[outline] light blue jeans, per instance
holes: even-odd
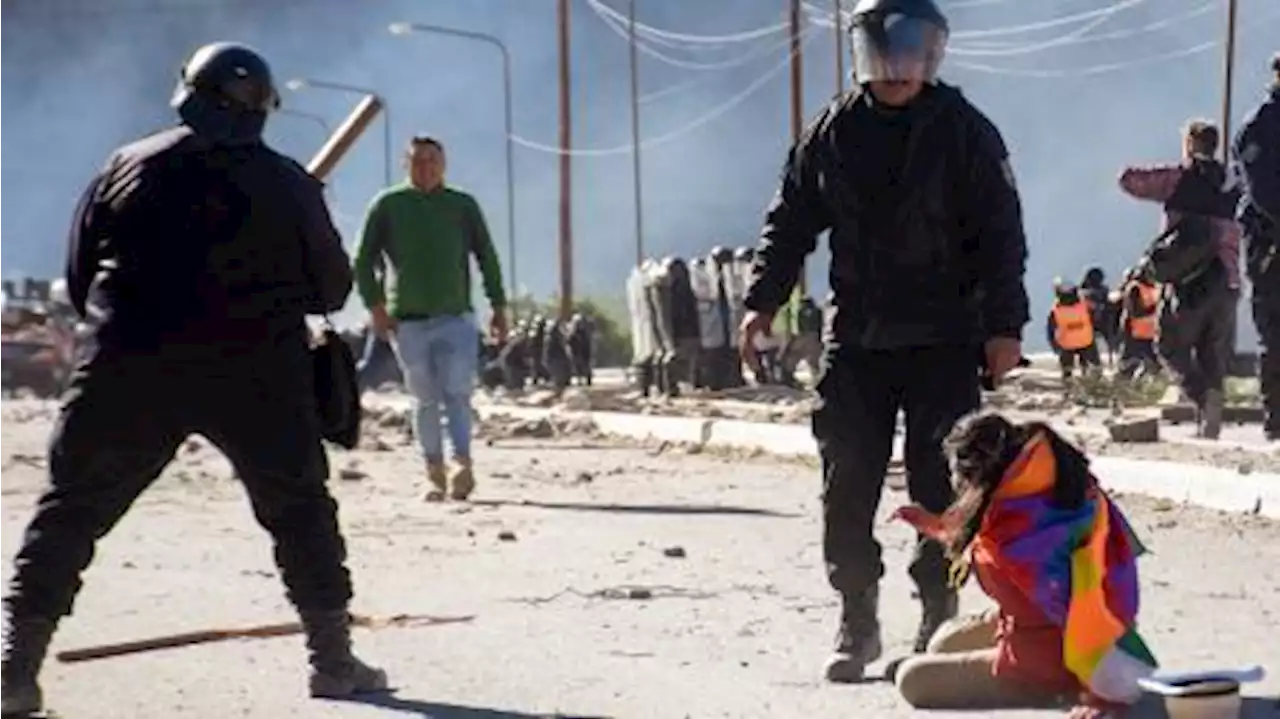
[[[393,346],[402,370],[407,387],[414,398],[413,429],[425,459],[434,463],[443,461],[443,439],[441,427],[441,412],[443,407],[454,457],[470,457],[472,415],[471,398],[478,364],[479,334],[471,314],[456,316],[444,316],[421,320],[400,321],[393,335]]]

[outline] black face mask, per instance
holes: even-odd
[[[177,107],[179,117],[200,136],[216,144],[252,144],[260,141],[266,123],[268,112],[261,110],[247,110],[231,107],[224,103],[216,102],[204,94],[192,93]]]

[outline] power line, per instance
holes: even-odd
[[[766,55],[771,55],[791,43],[790,38],[758,47],[735,58],[714,63],[699,63],[689,60],[683,60],[664,54],[636,38],[636,49],[652,58],[677,68],[693,70],[721,70],[740,67]],[[617,36],[631,43],[631,34],[608,14],[596,13],[596,17]]]
[[[637,34],[651,35],[661,38],[692,44],[702,44],[721,45],[745,42],[780,33],[788,28],[787,23],[781,23],[749,31],[718,36],[694,35],[663,30],[637,22],[635,24]],[[586,0],[587,4],[599,14],[611,16],[615,21],[625,23],[629,20],[625,15],[611,8],[600,0]]]
[[[971,30],[959,30],[949,33],[950,40],[1023,34],[1087,21],[1100,16],[1110,17],[1116,12],[1119,5],[1126,9],[1147,0],[1137,0],[1137,2],[1124,2],[1056,18],[1023,24]],[[806,2],[806,8],[810,10],[811,21],[824,27],[831,28],[835,22],[832,14]]]
[[[1155,21],[1139,27],[1122,29],[1072,39],[1061,45],[1078,45],[1122,39],[1153,33],[1216,10],[1220,4],[1219,0],[1207,0],[1207,1],[1185,13]],[[1017,43],[1005,41],[986,41],[978,40],[973,43],[972,48],[997,49],[1019,47]]]
[[[672,57],[637,39],[636,44],[639,51],[650,57],[675,67],[700,71],[721,70],[741,66],[753,60],[786,47],[790,42],[789,38],[783,41],[754,49],[736,58],[714,62],[697,62]],[[596,13],[599,18],[613,33],[630,42],[630,35],[621,22],[614,20],[612,16],[597,10]],[[593,10],[597,7],[594,0],[587,0]]]
[[[114,3],[97,0],[37,0],[25,3],[5,2],[5,16],[11,20],[28,20],[36,18],[66,18],[88,16],[104,16],[138,14],[182,13],[187,12],[224,13],[235,10],[253,10],[263,6],[296,8],[306,6],[329,5],[336,7],[342,4],[341,0],[272,0],[268,3],[260,0],[180,0],[169,2],[150,0],[146,2]],[[250,17],[255,14],[250,12],[245,15]]]
[[[1101,64],[1068,70],[1062,69],[1023,69],[1007,68],[963,61],[952,61],[952,65],[964,69],[1000,75],[1041,78],[1059,78],[1088,76],[1113,72],[1190,56],[1206,51],[1220,45],[1221,41],[1213,40],[1180,50],[1121,62]]]
[[[789,52],[784,59],[746,87],[741,92],[682,126],[670,131],[640,142],[640,148],[646,150],[675,140],[714,121],[739,105],[788,67],[793,53]],[[575,149],[564,153],[557,147],[513,135],[512,139],[516,144],[529,149],[554,154],[567,154],[573,156],[586,156],[595,157],[630,154],[635,146],[631,143],[609,148]],[[808,29],[802,34],[802,47],[810,42],[814,36],[814,30]]]
[[[1032,53],[1066,45],[1082,39],[1095,29],[1111,20],[1114,15],[1144,2],[1146,0],[1124,0],[1112,6],[1107,13],[1099,15],[1075,30],[1058,37],[1044,41],[1015,47],[983,49],[978,48],[948,47],[947,53],[963,56],[1008,56]]]
[[[991,74],[1035,78],[1060,78],[1083,77],[1122,71],[1132,68],[1161,63],[1170,60],[1192,56],[1206,51],[1223,44],[1224,39],[1215,39],[1174,51],[1122,61],[1067,69],[1030,69],[1008,68],[964,61],[950,61],[952,65],[964,69]],[[1241,32],[1246,33],[1267,27],[1269,21],[1280,16],[1280,12],[1273,6],[1273,11],[1245,26]]]

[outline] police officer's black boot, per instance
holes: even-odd
[[[342,698],[361,693],[384,691],[388,688],[388,680],[385,671],[367,665],[354,656],[351,651],[350,616],[346,610],[316,612],[308,611],[300,612],[306,635],[306,640],[312,672],[309,680],[310,696],[320,698]]]
[[[1200,408],[1199,427],[1201,437],[1214,440],[1219,439],[1221,430],[1224,405],[1224,395],[1221,390],[1211,389],[1205,392],[1203,403]]]
[[[43,617],[20,618],[14,617],[7,628],[3,645],[3,666],[0,672],[2,687],[0,691],[0,712],[5,717],[18,717],[39,713],[43,708],[42,693],[38,683],[38,676],[57,622]]]
[[[958,594],[953,590],[945,590],[921,591],[922,616],[913,650],[917,653],[924,653],[927,649],[929,642],[940,627],[958,614]]]
[[[852,683],[862,681],[866,665],[877,660],[881,656],[882,647],[878,617],[878,585],[873,585],[859,594],[843,595],[841,616],[834,651],[825,666],[825,676],[828,681],[839,683]]]

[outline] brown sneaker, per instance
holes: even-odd
[[[424,498],[427,502],[440,502],[444,501],[446,495],[448,483],[448,479],[446,467],[443,463],[434,463],[428,462],[427,467],[427,478],[432,487],[427,493]]]
[[[469,498],[476,486],[471,460],[467,458],[456,458],[457,466],[448,480],[451,488],[450,497],[455,500],[463,501]]]

